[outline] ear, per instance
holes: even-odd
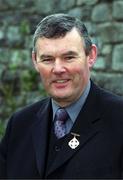
[[[37,72],[38,71],[39,72],[38,66],[36,58],[36,52],[32,51],[32,59],[34,66]]]
[[[96,61],[97,55],[97,46],[94,44],[92,44],[92,47],[90,52],[88,56],[88,62],[89,68],[92,68]]]

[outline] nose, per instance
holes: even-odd
[[[65,64],[61,61],[63,60],[57,59],[56,58],[52,71],[54,72],[52,73],[59,74],[64,73],[66,71]]]

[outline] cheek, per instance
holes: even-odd
[[[50,74],[48,70],[47,72],[47,70],[43,68],[39,68],[39,73],[42,81],[45,85],[47,83],[50,77]]]
[[[74,82],[79,83],[80,83],[87,80],[89,76],[89,72],[88,67],[89,66],[81,64],[77,66],[74,66],[74,67],[71,71],[73,75],[74,79]]]
[[[76,65],[72,67],[74,68],[71,68],[71,74],[73,74],[73,76],[82,76],[80,75],[84,74],[85,69],[84,69],[82,65],[80,64],[81,65]]]
[[[43,77],[47,76],[48,72],[48,70],[44,65],[40,64],[39,65],[38,67],[40,75]]]

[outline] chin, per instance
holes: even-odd
[[[67,99],[69,97],[66,95],[53,95],[52,97],[56,98],[57,99]]]
[[[71,101],[72,99],[72,97],[69,92],[68,94],[62,93],[63,94],[58,93],[60,94],[55,94],[52,96],[55,100],[60,101]]]
[[[52,98],[57,99],[69,99],[70,97],[70,100],[72,95],[73,97],[74,92],[69,89],[65,89],[65,88],[61,90],[56,89],[58,90],[55,89],[53,92],[53,90],[49,92],[49,94]]]

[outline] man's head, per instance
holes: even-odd
[[[39,73],[41,77],[43,85],[50,96],[61,106],[67,106],[76,101],[82,94],[84,90],[88,83],[90,76],[90,69],[93,65],[96,59],[97,51],[96,45],[92,44],[85,27],[79,20],[64,14],[55,14],[44,18],[38,26],[35,32],[34,37],[34,48],[32,53],[32,57],[34,65],[36,69]]]
[[[85,47],[86,55],[88,55],[91,49],[91,47],[92,43],[90,38],[88,34],[88,32],[84,24],[78,19],[70,16],[66,14],[52,14],[54,15],[50,15],[43,19],[38,25],[33,38],[33,47],[35,52],[36,50],[36,43],[37,39],[42,37],[49,38],[49,39],[54,38],[52,39],[63,37],[74,28],[76,28],[81,37],[83,37]]]

